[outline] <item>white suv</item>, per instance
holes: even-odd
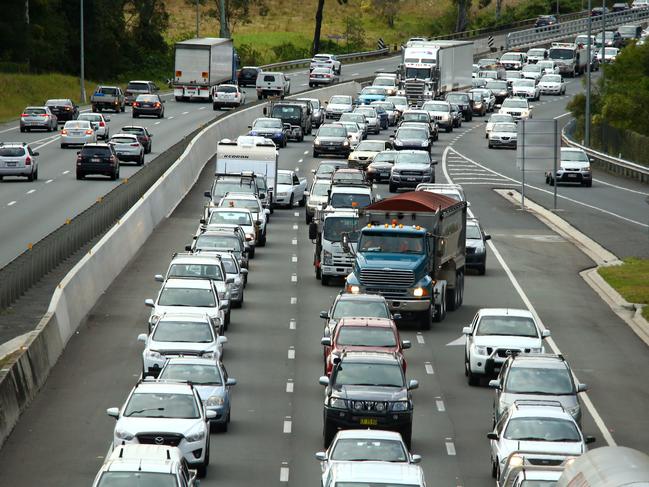
[[[531,312],[527,310],[515,309],[483,308],[478,311],[470,325],[463,328],[463,332],[466,336],[464,370],[470,385],[478,385],[481,377],[487,375],[494,375],[499,371],[502,365],[512,353],[544,353],[543,339],[550,336],[550,331],[540,329]]]
[[[27,177],[28,181],[33,181],[38,179],[38,159],[39,153],[33,151],[29,145],[23,142],[17,143],[5,142],[7,143],[0,143],[0,181],[6,176],[22,176]]]
[[[190,470],[179,448],[160,445],[136,445],[121,445],[113,450],[100,469],[93,483],[93,487],[112,487],[116,485],[155,485],[197,487],[199,482],[196,480],[197,474],[195,470]]]
[[[341,61],[338,60],[335,55],[331,54],[316,54],[311,60],[309,71],[311,71],[316,68],[324,68],[322,67],[330,68],[336,75],[340,76],[341,72]]]
[[[217,335],[211,320],[207,315],[189,314],[184,313],[174,314],[169,313],[160,318],[155,324],[150,335],[144,334],[138,335],[138,341],[143,342],[145,347],[142,353],[142,376],[153,375],[157,377],[169,357],[177,356],[190,357],[199,357],[213,359],[215,362],[221,358],[223,351],[223,346],[227,341],[227,337]]]
[[[120,445],[133,444],[161,445],[178,447],[187,463],[198,470],[198,476],[203,477],[209,464],[210,435],[207,421],[214,419],[217,414],[213,411],[205,411],[199,395],[192,385],[187,383],[144,381],[137,384],[132,390],[122,408],[114,407],[107,409],[107,414],[117,419],[114,431],[113,447],[118,449]]]

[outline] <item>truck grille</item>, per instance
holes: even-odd
[[[183,440],[184,436],[180,434],[164,433],[146,433],[137,435],[138,442],[141,444],[161,445],[177,447],[180,443]]]
[[[352,266],[354,261],[351,256],[345,255],[338,255],[334,254],[333,257],[333,265],[336,266]]]
[[[382,413],[387,411],[389,403],[385,401],[369,401],[353,400],[349,402],[350,407],[355,411],[375,412]]]
[[[423,172],[419,171],[401,171],[400,170],[399,175],[406,176],[419,176],[419,177],[423,176]]]
[[[363,269],[360,273],[360,280],[363,285],[391,285],[401,287],[411,287],[414,283],[414,272],[409,270],[379,269]]]
[[[382,296],[386,299],[397,300],[403,300],[408,298],[408,289],[380,288],[366,288],[365,292],[369,294],[377,294]]]
[[[564,461],[564,459],[558,459],[536,458],[531,458],[527,457],[528,462],[533,465],[548,466],[560,466]]]
[[[409,104],[413,104],[421,105],[425,98],[426,86],[425,82],[416,80],[407,80],[404,84],[405,93]]]

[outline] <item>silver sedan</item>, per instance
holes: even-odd
[[[99,113],[81,113],[77,119],[78,120],[85,120],[90,121],[93,128],[96,132],[98,138],[104,140],[108,140],[109,136],[109,128],[107,122],[111,121],[110,120],[110,116]]]
[[[84,120],[79,121],[75,120],[67,121],[61,131],[61,135],[60,144],[61,148],[66,148],[71,145],[83,145],[87,143],[92,143],[97,142],[97,133],[93,128],[90,121]]]

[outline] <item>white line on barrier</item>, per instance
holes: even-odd
[[[428,375],[432,375],[434,374],[434,370],[432,364],[429,362],[425,362],[425,368],[426,372]]]
[[[291,346],[288,351],[287,356],[289,360],[294,360],[295,358],[295,348],[292,346]]]
[[[289,324],[289,329],[294,330],[296,329],[296,319],[290,319]]]
[[[297,274],[292,274],[291,278],[291,282],[296,283],[297,283],[298,279]]]
[[[63,170],[62,174],[65,175],[71,172],[68,170],[64,171]]]
[[[299,260],[298,259],[297,255],[293,254],[291,259],[293,263],[295,263]]]
[[[186,111],[181,113],[183,114],[181,115],[186,115],[190,112]]]
[[[289,379],[286,384],[286,392],[289,393],[293,393],[294,391],[294,384],[292,380],[293,379]]]
[[[293,304],[297,304],[297,297],[294,296],[290,298],[290,303]]]

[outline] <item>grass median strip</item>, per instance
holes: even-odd
[[[632,258],[625,258],[623,264],[618,266],[600,267],[598,271],[601,276],[629,302],[648,305],[643,308],[643,315],[645,319],[649,320],[649,259]]]

